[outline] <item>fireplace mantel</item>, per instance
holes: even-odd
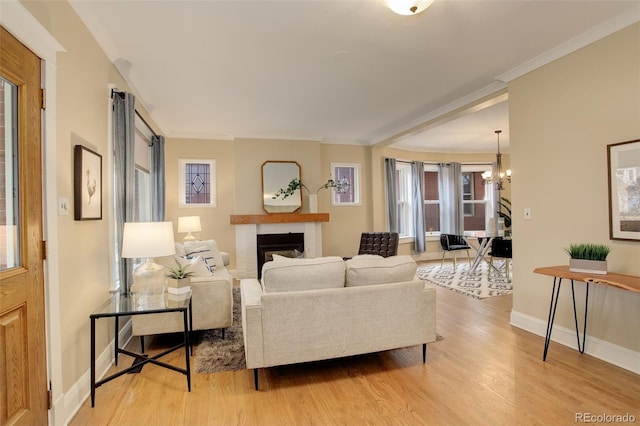
[[[257,250],[257,235],[267,234],[304,233],[304,249],[307,257],[322,257],[322,222],[329,222],[329,213],[276,213],[274,214],[236,215],[230,215],[230,224],[235,225],[236,237],[236,278],[240,279],[247,278],[254,278],[258,277]]]
[[[237,215],[230,215],[230,224],[234,225],[255,224],[267,224],[290,223],[302,223],[325,222],[329,222],[329,213],[278,213],[274,214]]]

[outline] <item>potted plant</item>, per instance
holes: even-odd
[[[309,194],[310,212],[314,213],[317,212],[317,194],[323,189],[334,188],[336,192],[341,193],[347,192],[350,184],[346,179],[339,180],[338,182],[334,181],[332,177],[331,177],[313,193],[309,189],[309,188],[302,183],[300,179],[295,178],[291,180],[286,188],[280,188],[272,198],[276,199],[281,196],[283,200],[292,195],[300,188],[304,188],[307,192]]]
[[[167,291],[171,294],[181,294],[190,291],[190,278],[193,274],[193,272],[187,271],[190,265],[182,265],[176,258],[175,262],[177,266],[172,268],[168,268],[169,271],[167,275]]]
[[[570,255],[570,271],[575,272],[579,272],[599,274],[607,274],[607,265],[606,258],[611,251],[611,247],[601,244],[582,243],[580,244],[571,244],[569,248],[564,250]]]
[[[503,220],[505,231],[505,236],[511,236],[511,232],[510,228],[512,223],[511,214],[511,203],[509,199],[505,197],[501,197],[498,203],[499,210],[497,214]]]

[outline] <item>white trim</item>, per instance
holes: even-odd
[[[595,42],[639,21],[640,21],[640,4],[611,19],[537,56],[496,77],[496,80],[507,83],[525,74],[550,63],[555,60],[572,53],[579,49]]]
[[[640,375],[640,353],[618,345],[587,335],[585,347],[585,353],[594,357],[605,361]],[[514,326],[537,335],[544,337],[546,333],[547,321],[515,311],[511,311],[510,324]],[[575,330],[560,326],[554,324],[551,339],[552,341],[577,350],[577,342]],[[539,353],[540,359],[542,359],[544,346],[542,341],[539,348]],[[553,357],[553,344],[550,344],[550,351],[547,357]]]
[[[19,1],[15,0],[2,0],[0,3],[0,22],[10,33],[42,59],[55,65],[56,61],[57,52],[66,52],[62,45],[29,13]],[[47,108],[49,108],[49,102],[47,102]],[[56,83],[54,78],[52,84]]]
[[[64,395],[54,400],[53,407],[57,414],[58,423],[53,423],[67,425],[77,413],[87,399],[90,398],[91,385],[90,368],[78,379]],[[96,359],[96,381],[104,377],[113,364],[114,360],[114,352],[115,342],[113,339]],[[124,325],[119,333],[119,337],[120,347],[125,347],[129,342],[132,337],[132,323],[129,319]],[[97,389],[96,394],[96,406],[99,402],[100,398],[100,393]],[[106,321],[112,320],[107,317]]]
[[[47,259],[44,263],[45,297],[45,319],[47,371],[49,381],[52,383],[52,399],[56,401],[63,397],[62,386],[62,354],[60,330],[60,297],[57,214],[57,188],[56,125],[57,121],[56,104],[56,64],[57,52],[65,52],[64,47],[16,0],[1,0],[0,5],[0,24],[15,37],[42,59],[42,86],[46,91],[45,109],[42,113],[42,145],[43,157],[42,161],[43,175],[43,237],[48,243]],[[64,424],[54,406],[49,412],[49,425]]]

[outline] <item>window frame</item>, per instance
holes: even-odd
[[[179,183],[178,198],[178,208],[212,208],[217,207],[216,178],[216,159],[204,159],[180,158],[178,161],[178,179]],[[188,164],[198,164],[209,165],[210,185],[210,198],[208,203],[186,203],[186,197],[187,195],[185,191],[186,183],[186,168]]]
[[[341,201],[334,187],[332,190],[332,206],[356,206],[361,205],[360,186],[360,163],[331,163],[331,176],[337,183],[338,177],[337,168],[348,168],[352,169],[353,179],[349,188],[353,195],[353,201]]]

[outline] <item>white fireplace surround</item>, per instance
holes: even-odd
[[[299,233],[304,233],[304,244],[306,257],[318,257],[322,256],[322,224],[318,222],[299,222],[297,223],[270,223],[248,224],[240,224],[236,225],[236,278],[240,279],[245,278],[257,278],[257,235],[268,234]]]

